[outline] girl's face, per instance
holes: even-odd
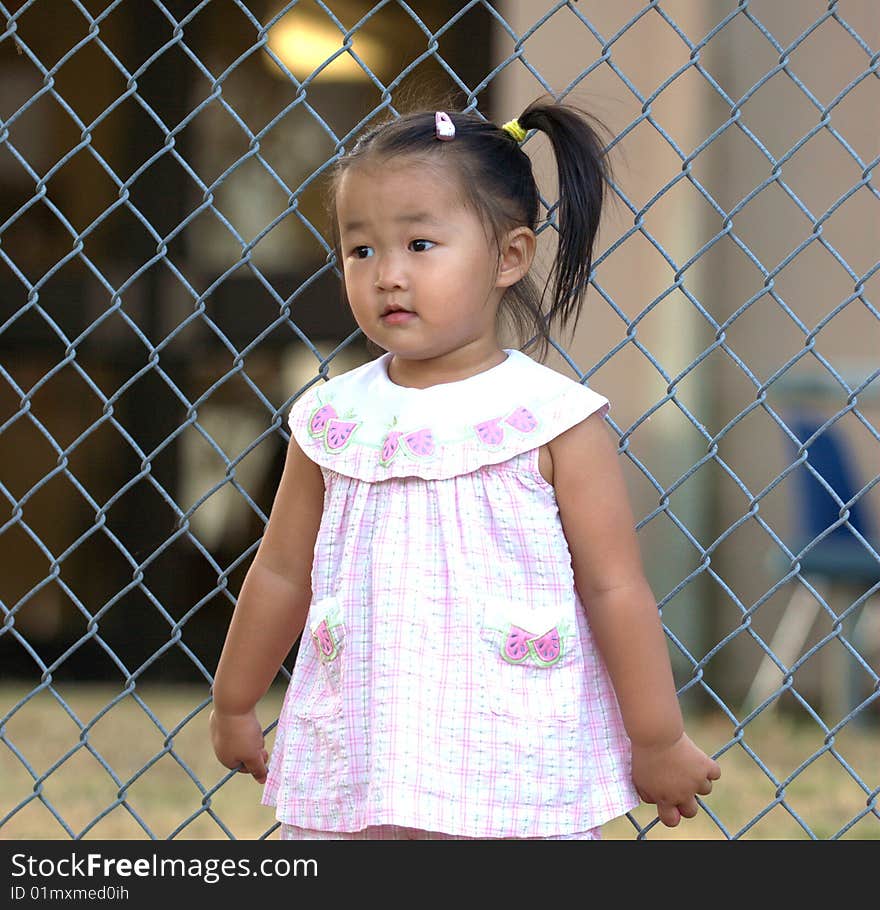
[[[336,205],[345,285],[352,312],[359,326],[372,341],[393,355],[392,364],[401,376],[405,366],[440,373],[476,366],[475,372],[499,357],[500,347],[496,331],[496,312],[505,288],[499,274],[500,255],[478,216],[463,204],[457,184],[441,167],[429,162],[404,159],[355,165],[342,176],[337,192]]]

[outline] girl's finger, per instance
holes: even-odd
[[[681,815],[686,818],[693,818],[698,813],[698,806],[694,797],[693,797],[683,803],[680,803],[677,807]]]
[[[711,779],[707,778],[706,780],[701,782],[698,786],[696,791],[699,795],[704,796],[709,795],[712,791],[713,786]]]
[[[679,808],[668,803],[659,802],[657,805],[658,815],[662,823],[668,827],[675,827],[681,822],[681,814]]]

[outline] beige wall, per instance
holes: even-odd
[[[567,96],[602,119],[615,135],[629,131],[613,153],[617,182],[626,198],[610,208],[599,241],[600,255],[640,223],[645,232],[635,232],[597,267],[596,279],[615,306],[591,289],[581,323],[568,349],[581,369],[588,370],[614,352],[589,381],[612,398],[616,426],[626,433],[662,400],[672,379],[677,401],[689,411],[700,430],[670,401],[628,435],[630,451],[665,489],[716,448],[714,457],[669,496],[669,510],[705,548],[723,536],[711,555],[710,572],[668,602],[663,618],[699,654],[742,625],[742,611],[764,600],[751,626],[768,639],[793,589],[791,584],[766,597],[782,576],[781,553],[758,519],[787,541],[795,495],[791,479],[757,500],[757,517],[747,517],[753,502],[795,456],[773,416],[760,406],[727,428],[759,398],[759,389],[794,356],[804,353],[815,328],[853,294],[857,282],[816,239],[770,280],[770,273],[813,234],[813,224],[862,178],[863,167],[877,157],[880,95],[875,77],[865,78],[828,111],[827,123],[842,136],[863,165],[824,127],[793,155],[788,151],[822,122],[822,113],[785,72],[778,72],[736,109],[737,121],[695,157],[693,152],[729,119],[736,103],[779,63],[780,53],[741,12],[699,52],[699,64],[720,91],[690,63],[692,52],[656,10],[650,10],[606,49],[608,56]],[[824,107],[869,68],[870,57],[836,20],[827,20],[790,53],[786,65]],[[819,330],[809,344],[841,373],[859,383],[878,366],[880,322],[876,315],[880,284],[877,275],[864,284],[865,303],[857,298]],[[603,46],[569,10],[563,8],[523,44],[523,55],[558,93],[603,57]],[[880,214],[877,196],[864,186],[822,224],[821,236],[859,277],[876,265]],[[643,526],[641,539],[652,585],[662,598],[700,565],[700,554],[670,517],[662,513]],[[862,421],[850,413],[839,424],[854,451],[862,484],[878,475],[878,400],[859,398]],[[706,669],[707,680],[742,690],[754,672],[761,653],[746,633],[736,637]],[[751,10],[784,47],[793,43],[823,12],[814,5],[782,0]],[[494,117],[508,120],[543,89],[525,66],[515,63],[502,71]],[[696,45],[733,7],[713,1],[663,5],[683,33]],[[581,2],[577,7],[606,41],[645,6],[623,0],[617,3]],[[809,351],[785,378],[819,380],[830,394],[814,403],[828,415],[846,407],[847,394]],[[880,12],[871,0],[854,0],[839,11],[874,50],[880,43]],[[625,462],[638,520],[655,513],[662,496],[638,468]],[[502,12],[521,35],[552,6],[547,0],[504,3]],[[765,403],[783,418],[792,394],[779,381],[766,389]],[[676,271],[725,228],[725,235],[681,273],[682,286],[699,304],[674,287]],[[680,69],[684,70],[644,106],[612,67],[612,62],[646,99]],[[547,186],[553,191],[547,149],[531,141]],[[727,221],[724,216],[772,175],[778,178]],[[720,333],[715,331],[769,284],[780,299],[762,295]],[[880,521],[880,488],[862,497]],[[495,52],[500,61],[512,52],[513,42],[500,35]],[[831,631],[830,622],[819,620],[812,637]],[[565,371],[565,363],[556,357],[549,362]],[[684,378],[678,374],[703,357]]]

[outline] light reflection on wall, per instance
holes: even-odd
[[[362,64],[348,51],[339,54],[344,45],[345,34],[330,18],[317,7],[310,11],[301,4],[281,18],[268,32],[269,48],[298,80],[306,80],[331,57],[332,61],[322,69],[318,78],[342,82],[354,82],[369,79]],[[374,73],[387,68],[388,53],[380,42],[364,33],[362,27],[353,35],[350,46],[355,55]],[[288,75],[267,54],[264,59],[274,73],[283,79]]]

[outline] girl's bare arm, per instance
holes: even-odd
[[[211,731],[215,752],[221,763],[231,768],[241,765],[261,783],[266,779],[266,758],[261,729],[254,709],[275,678],[284,660],[302,631],[311,599],[311,572],[314,548],[323,506],[324,487],[320,468],[305,456],[298,444],[291,438],[281,479],[262,540],[241,588],[214,679]]]
[[[711,781],[720,777],[720,767],[691,742],[685,733],[665,638],[655,600],[644,574],[630,503],[612,436],[601,418],[595,414],[550,442],[554,482],[562,523],[571,550],[575,583],[586,609],[591,629],[611,677],[633,752],[633,780],[643,800],[657,804],[661,821],[671,826],[697,813],[696,795],[711,792]]]

